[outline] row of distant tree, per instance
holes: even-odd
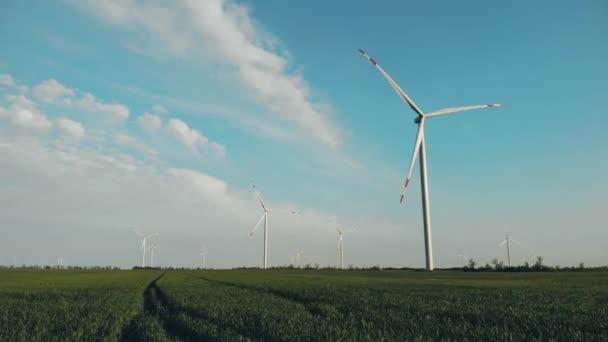
[[[20,268],[25,269],[34,269],[57,270],[61,269],[70,270],[119,270],[120,268],[116,266],[74,266],[70,265],[66,266],[52,265],[26,265],[24,264],[20,266],[8,265],[0,265],[0,269]]]
[[[437,269],[438,270],[460,270],[470,272],[540,272],[563,271],[608,271],[608,266],[590,267],[586,267],[582,262],[577,266],[570,267],[552,266],[545,265],[543,257],[539,256],[533,264],[526,262],[522,265],[510,266],[503,264],[505,263],[494,258],[490,263],[480,266],[471,258],[465,267],[460,267]],[[121,268],[114,266],[60,266],[56,265],[52,266],[48,265],[41,266],[37,265],[8,266],[0,265],[0,269],[14,268],[56,270],[58,269],[75,270],[118,270]],[[299,265],[288,265],[272,267],[270,269],[296,269],[319,270],[336,270],[338,267],[328,266],[321,266],[317,263],[313,264]],[[397,270],[420,271],[423,269],[406,267],[400,268],[383,268],[379,266],[363,267],[358,267],[351,265],[345,270],[373,270],[377,271],[384,270]],[[142,269],[149,269],[186,270],[192,268],[176,267],[144,267],[134,266],[133,270]],[[258,267],[238,267],[237,269],[258,269]]]
[[[533,264],[526,262],[522,265],[510,266],[506,265],[497,259],[493,259],[490,263],[480,266],[472,259],[469,260],[466,266],[462,268],[465,271],[472,271],[484,272],[493,271],[524,272],[540,272],[563,271],[608,271],[608,266],[592,267],[585,267],[583,262],[579,263],[578,266],[562,267],[558,265],[556,266],[549,266],[545,265],[542,256],[538,256],[536,260]]]
[[[538,256],[536,260],[533,264],[526,262],[522,265],[510,266],[506,265],[497,259],[493,259],[490,263],[480,266],[472,259],[469,260],[466,266],[462,267],[444,268],[436,268],[436,270],[460,270],[470,272],[538,272],[565,271],[608,271],[608,265],[595,267],[586,267],[582,262],[575,266],[549,266],[545,265],[542,256]],[[296,266],[292,265],[271,267],[273,269],[309,269],[336,270],[338,267],[330,266],[322,266],[316,264],[309,264]],[[425,269],[404,267],[400,268],[383,268],[379,266],[363,267],[358,267],[351,265],[346,270],[373,270],[371,271],[390,270],[422,271]],[[241,267],[237,269],[257,269],[257,267]]]

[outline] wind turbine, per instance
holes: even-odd
[[[530,253],[527,258],[526,262],[531,263],[533,263],[536,258],[537,257],[535,252],[532,250],[531,249]]]
[[[203,269],[206,268],[206,257],[208,254],[208,253],[205,246],[203,245],[198,255],[201,256],[202,260],[202,267]]]
[[[502,241],[499,246],[501,247],[506,244],[507,249],[508,265],[510,268],[511,266],[511,261],[510,246],[510,242],[512,242],[519,243],[519,242],[509,237],[509,235],[507,232],[505,240]]]
[[[266,207],[264,203],[260,193],[256,189],[255,183],[252,186],[254,192],[256,192],[257,198],[264,212],[260,219],[253,229],[249,235],[249,239],[253,238],[254,234],[262,222],[264,220],[264,242],[263,265],[263,269],[267,269],[267,261],[268,239],[268,217],[270,213],[287,213],[296,214],[296,211],[287,211],[271,210]]]
[[[141,247],[142,255],[142,267],[145,267],[145,263],[146,245],[146,240],[154,236],[159,235],[155,233],[153,234],[144,234],[135,230],[134,231],[138,236],[142,237],[142,243]]]
[[[297,266],[299,269],[302,266],[301,261],[301,257],[303,253],[301,250],[298,250],[295,255],[295,258]]]
[[[153,264],[154,258],[154,251],[157,250],[158,246],[157,248],[156,242],[152,242],[151,246],[147,249],[150,251],[150,267],[154,267],[154,262]]]
[[[469,259],[467,258],[468,257],[462,254],[458,254],[458,257],[463,259],[464,264],[466,265]]]
[[[434,269],[432,249],[431,226],[430,203],[428,187],[426,147],[425,142],[424,125],[427,118],[458,112],[486,108],[497,107],[501,104],[489,104],[459,107],[447,108],[428,113],[423,112],[405,92],[400,87],[384,70],[380,65],[363,50],[359,48],[359,52],[365,57],[380,71],[404,102],[413,110],[418,114],[414,122],[418,125],[417,134],[409,169],[401,195],[400,202],[403,203],[404,197],[410,181],[416,159],[418,156],[420,160],[421,187],[425,245],[426,269],[430,271]]]
[[[337,249],[339,252],[339,259],[340,269],[343,269],[343,232],[339,229],[336,227],[335,229],[339,235],[337,247]]]

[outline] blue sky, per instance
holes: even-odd
[[[286,255],[302,248],[309,261],[327,265],[335,261],[335,235],[327,221],[335,214],[345,225],[355,227],[349,242],[351,263],[423,266],[422,232],[417,173],[404,205],[399,205],[399,193],[408,165],[415,134],[414,115],[372,66],[356,50],[364,47],[424,110],[492,102],[503,103],[502,108],[464,113],[428,120],[427,137],[436,263],[441,267],[455,264],[460,253],[484,262],[504,254],[497,246],[506,230],[521,242],[519,260],[536,253],[557,264],[606,264],[606,216],[600,205],[607,203],[608,139],[604,133],[608,123],[603,105],[608,89],[608,45],[604,44],[608,9],[603,1],[501,2],[474,1],[435,3],[388,1],[381,5],[360,1],[310,2],[208,0],[176,2],[173,7],[156,1],[112,1],[4,2],[0,7],[0,67],[3,149],[4,185],[11,189],[0,198],[5,203],[2,226],[11,237],[0,254],[4,263],[15,257],[43,264],[59,253],[78,264],[111,263],[130,266],[137,257],[137,243],[126,226],[162,232],[166,264],[189,264],[184,250],[197,248],[192,239],[216,246],[217,267],[258,264],[262,240],[243,241],[260,212],[248,190],[251,179],[276,206],[297,207],[304,213],[296,218],[277,218],[272,242],[275,264],[285,263]],[[122,241],[113,254],[101,248],[87,258],[82,247],[91,231],[108,241]],[[19,119],[20,109],[39,115],[39,125]],[[39,248],[25,247],[32,233],[37,235]],[[45,190],[53,206],[35,196]],[[47,243],[49,231],[61,242]],[[111,156],[113,164],[94,164]],[[80,216],[68,220],[76,205]]]

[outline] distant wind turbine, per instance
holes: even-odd
[[[154,267],[154,253],[158,248],[156,242],[152,242],[151,246],[147,249],[150,251],[150,267]]]
[[[202,260],[202,268],[205,269],[206,267],[206,256],[209,255],[209,254],[205,246],[203,245],[201,248],[200,253],[199,251],[198,256],[200,256]]]
[[[254,234],[262,222],[264,220],[264,241],[263,264],[263,269],[267,269],[267,262],[268,240],[268,217],[270,213],[287,213],[296,214],[296,211],[287,211],[271,210],[266,207],[264,203],[260,193],[256,189],[255,183],[252,186],[253,190],[256,194],[258,200],[264,212],[260,219],[251,232],[250,231],[249,238],[252,239]]]
[[[458,257],[463,259],[464,264],[466,265],[468,260],[467,256],[466,256],[462,254],[458,254]]]
[[[344,233],[348,232],[352,232],[355,230],[351,230],[347,231],[343,226],[337,223],[337,218],[334,216],[333,218],[329,220],[329,222],[333,222],[337,225],[334,228],[338,234],[337,250],[339,254],[339,261],[340,269],[344,269],[344,265],[343,260],[344,260],[343,249],[343,239]]]
[[[512,242],[519,243],[519,242],[509,237],[509,235],[507,232],[505,240],[502,241],[499,246],[501,247],[505,245],[506,244],[507,251],[508,265],[510,268],[511,266],[511,259],[510,246],[510,242]]]
[[[531,250],[526,261],[529,263],[533,263],[536,259],[537,258],[536,253],[532,250]]]
[[[147,235],[135,230],[134,231],[138,236],[142,237],[141,252],[142,250],[142,267],[145,267],[146,243],[146,240],[159,234],[156,233],[152,234],[147,234]]]
[[[434,270],[432,249],[431,226],[430,204],[428,186],[426,149],[424,129],[424,125],[427,118],[458,112],[486,108],[497,107],[501,104],[489,104],[448,108],[442,109],[429,113],[424,113],[404,91],[400,87],[384,70],[380,65],[363,50],[359,48],[359,52],[365,57],[380,71],[404,102],[413,110],[418,114],[414,122],[418,125],[418,130],[412,158],[403,190],[402,190],[400,202],[403,202],[406,191],[410,182],[411,177],[416,159],[419,155],[420,161],[420,166],[424,231],[425,244],[426,270]]]
[[[341,230],[336,227],[335,229],[339,235],[337,247],[337,249],[339,252],[339,261],[340,269],[344,269],[343,262],[343,234]]]

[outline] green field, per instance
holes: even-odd
[[[274,270],[190,271],[89,271],[0,269],[0,341],[165,340],[265,340],[391,341],[400,340],[577,340],[581,341],[608,340],[608,272],[556,273],[496,273],[373,271]]]

